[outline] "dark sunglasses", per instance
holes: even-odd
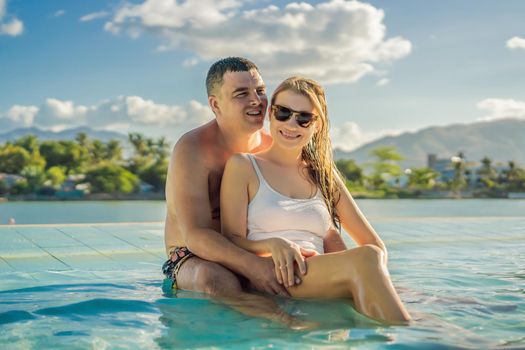
[[[298,125],[304,128],[308,128],[317,117],[316,115],[312,113],[299,111],[295,111],[289,108],[280,105],[274,104],[271,108],[273,112],[275,119],[279,121],[284,122],[288,121],[292,116],[295,116],[295,119]]]

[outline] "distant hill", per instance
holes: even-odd
[[[368,155],[372,149],[382,146],[394,146],[405,159],[401,163],[403,167],[426,166],[427,154],[432,153],[437,154],[438,158],[446,158],[455,155],[460,151],[464,152],[467,161],[478,161],[487,156],[492,159],[493,163],[513,160],[521,165],[525,165],[525,120],[511,119],[503,119],[489,122],[478,122],[470,124],[455,124],[447,126],[431,127],[414,132],[409,132],[396,136],[387,136],[366,144],[351,152],[345,152],[336,148],[334,155],[336,159],[352,158],[359,164],[374,160]]]
[[[21,128],[13,130],[9,132],[0,134],[0,144],[17,139],[23,136],[31,134],[37,136],[39,140],[74,140],[77,134],[83,132],[87,134],[90,139],[98,139],[105,142],[114,139],[121,141],[121,143],[126,143],[128,139],[127,135],[116,132],[95,130],[86,126],[68,129],[59,132],[47,131],[35,127],[27,128]]]

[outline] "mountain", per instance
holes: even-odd
[[[487,155],[494,163],[501,162],[505,163],[510,160],[514,160],[518,165],[525,165],[525,120],[513,119],[499,119],[501,120],[479,122],[468,124],[456,124],[445,126],[438,126],[426,128],[415,132],[407,132],[397,136],[387,136],[366,144],[349,153],[338,149],[334,152],[335,159],[354,159],[359,165],[374,160],[369,154],[371,150],[383,146],[394,146],[405,159],[400,163],[404,167],[415,167],[426,166],[427,154],[434,153],[440,158],[448,158],[455,155],[461,150],[464,154],[467,161],[478,161]]]
[[[6,133],[0,134],[0,145],[8,141],[12,141],[23,136],[31,134],[37,136],[39,140],[74,140],[76,135],[82,132],[87,134],[90,139],[97,139],[106,142],[112,139],[118,140],[125,144],[128,139],[127,135],[116,132],[96,130],[85,126],[81,127],[73,128],[57,132],[43,130],[35,127],[27,128],[19,128]]]

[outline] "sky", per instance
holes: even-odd
[[[253,0],[89,0],[0,0],[0,134],[16,128],[34,126],[44,129],[58,130],[85,125],[95,128],[122,132],[141,132],[151,137],[164,136],[173,143],[185,132],[214,118],[207,104],[204,81],[209,66],[217,59],[228,56],[245,56],[257,64],[270,93],[279,82],[292,75],[299,74],[318,80],[326,89],[333,145],[349,151],[378,137],[414,131],[430,126],[493,120],[508,117],[525,119],[525,1],[446,0],[438,1],[398,0],[359,1],[327,0],[302,2]]]

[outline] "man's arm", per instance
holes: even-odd
[[[184,137],[176,144],[171,158],[168,172],[166,198],[169,218],[176,218],[186,245],[191,251],[201,258],[218,263],[237,273],[244,275],[259,289],[272,293],[286,293],[283,287],[278,284],[273,273],[273,265],[271,260],[260,258],[236,246],[213,228],[208,188],[208,181],[209,171],[206,167],[198,146]],[[171,232],[166,232],[167,236]]]

